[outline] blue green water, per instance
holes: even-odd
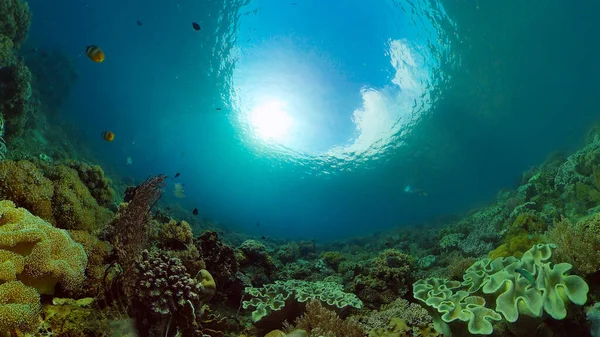
[[[28,44],[62,49],[74,59],[80,76],[62,116],[78,125],[98,159],[108,167],[107,171],[140,180],[151,174],[180,172],[187,198],[175,199],[171,179],[164,198],[246,232],[260,235],[332,239],[430,220],[438,216],[462,211],[492,201],[499,189],[514,185],[527,167],[540,163],[554,150],[570,151],[582,143],[585,133],[600,111],[597,14],[600,4],[591,0],[572,2],[555,0],[389,1],[256,0],[252,1],[101,1],[66,0],[59,2],[30,0],[34,16]],[[97,65],[84,55],[86,45],[98,45],[106,52],[106,61]],[[106,129],[116,132],[115,142],[103,142],[99,134]],[[201,25],[201,31],[192,30],[193,20]],[[420,193],[406,193],[406,186]]]

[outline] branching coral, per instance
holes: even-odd
[[[366,331],[379,330],[387,330],[391,321],[395,318],[403,320],[406,325],[417,328],[425,328],[432,324],[433,322],[431,317],[423,307],[415,303],[410,303],[404,299],[398,298],[393,302],[382,307],[381,310],[371,312],[363,317],[360,321]]]
[[[164,186],[165,175],[160,175],[156,177],[150,177],[146,181],[136,188],[135,193],[128,205],[124,204],[119,210],[118,217],[110,227],[112,239],[118,261],[123,267],[125,271],[125,279],[127,283],[134,279],[132,275],[135,260],[144,248],[148,240],[148,235],[147,231],[150,211],[162,194],[161,188]],[[125,283],[126,293],[133,293],[133,284]]]
[[[200,307],[200,301],[204,288],[203,284],[190,277],[185,268],[177,258],[168,257],[167,255],[158,253],[150,253],[144,250],[136,264],[136,273],[137,279],[136,296],[139,303],[154,313],[161,315],[173,314],[179,312],[187,312],[192,319],[195,314],[195,309]]]
[[[395,300],[396,298],[405,294],[409,291],[412,280],[412,258],[408,255],[394,249],[388,249],[383,252],[376,258],[372,262],[368,270],[368,274],[364,275],[360,274],[355,277],[352,283],[351,288],[368,306],[376,308],[383,304],[389,303]]]
[[[309,337],[317,337],[321,336],[334,337],[361,337],[365,335],[361,325],[350,319],[342,320],[335,312],[323,307],[319,301],[315,300],[310,300],[306,306],[306,312],[299,318],[295,322],[297,329],[301,329],[307,331]]]
[[[581,219],[575,224],[571,224],[568,220],[564,219],[557,223],[547,234],[549,240],[557,245],[555,253],[556,258],[562,261],[572,264],[575,270],[580,272],[585,275],[600,271],[600,213],[598,213]]]
[[[136,264],[136,277],[137,281],[135,295],[136,303],[136,316],[144,326],[153,317],[158,320],[168,317],[169,321],[167,328],[168,332],[171,322],[176,327],[184,329],[191,328],[195,330],[196,320],[204,313],[200,302],[214,293],[215,285],[214,281],[207,271],[200,273],[202,279],[200,280],[190,277],[185,268],[177,258],[169,257],[163,253],[150,253],[144,250]],[[148,335],[151,330],[147,325],[140,331],[147,331],[142,335]]]

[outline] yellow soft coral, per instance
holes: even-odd
[[[49,178],[53,181],[55,190],[53,201],[53,212],[57,227],[68,229],[73,229],[94,230],[100,228],[109,222],[113,215],[109,210],[98,205],[97,201],[93,198],[85,184],[81,181],[77,172],[73,169],[62,165],[51,168],[48,174]]]
[[[16,208],[13,202],[4,199],[0,204],[0,253],[1,269],[0,274],[4,277],[3,281],[18,280],[29,286],[36,288],[40,294],[53,294],[55,286],[59,283],[65,291],[75,292],[79,290],[84,280],[84,273],[87,263],[87,257],[82,246],[74,242],[65,230],[58,229],[22,208]]]
[[[91,165],[86,163],[73,160],[69,160],[64,163],[71,168],[76,170],[81,180],[87,187],[92,196],[95,198],[99,205],[106,207],[113,206],[115,193],[111,186],[111,179],[106,178],[103,169],[98,165]]]
[[[105,271],[107,267],[106,261],[113,247],[107,242],[100,240],[86,231],[78,230],[72,230],[68,231],[72,239],[76,242],[82,244],[88,258],[88,264],[85,272],[86,276],[86,280],[84,285],[82,294],[89,296],[95,296],[103,290],[103,280]]]
[[[38,323],[38,314],[41,308],[39,294],[32,288],[25,286],[22,282],[16,281],[7,282],[0,285],[0,334],[5,334],[17,329],[24,332],[28,332],[34,329]]]
[[[12,201],[20,207],[24,207],[36,215],[48,221],[53,222],[52,207],[51,201],[54,194],[54,188],[52,182],[44,176],[40,170],[31,162],[25,160],[21,161],[7,161],[0,161],[0,199],[7,199]]]
[[[191,226],[185,221],[180,221],[180,222],[170,219],[170,221],[163,226],[162,232],[158,235],[161,242],[166,248],[175,249],[186,249],[186,247],[192,244],[193,236]]]

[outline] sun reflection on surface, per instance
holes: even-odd
[[[261,140],[268,140],[281,141],[288,134],[294,123],[293,119],[289,114],[287,110],[287,104],[279,100],[269,100],[264,103],[257,106],[250,111],[250,122],[254,131]]]

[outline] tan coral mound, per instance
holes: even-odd
[[[42,171],[31,162],[25,160],[19,161],[14,161],[6,160],[0,162],[0,199],[9,199],[16,203],[17,206],[26,208],[36,215],[50,222],[54,222],[51,200],[54,194],[54,187],[51,181],[43,175]]]
[[[53,294],[55,286],[59,283],[65,291],[75,292],[80,289],[85,278],[84,273],[87,263],[87,257],[82,246],[72,240],[67,231],[56,228],[22,208],[16,208],[12,201],[4,200],[0,202],[0,282],[19,280],[26,285],[36,288],[40,294]]]
[[[41,308],[39,294],[32,288],[25,286],[22,282],[16,281],[12,281],[0,284],[0,332],[6,332],[17,329],[24,331],[30,331],[34,329],[38,323],[38,314]]]

